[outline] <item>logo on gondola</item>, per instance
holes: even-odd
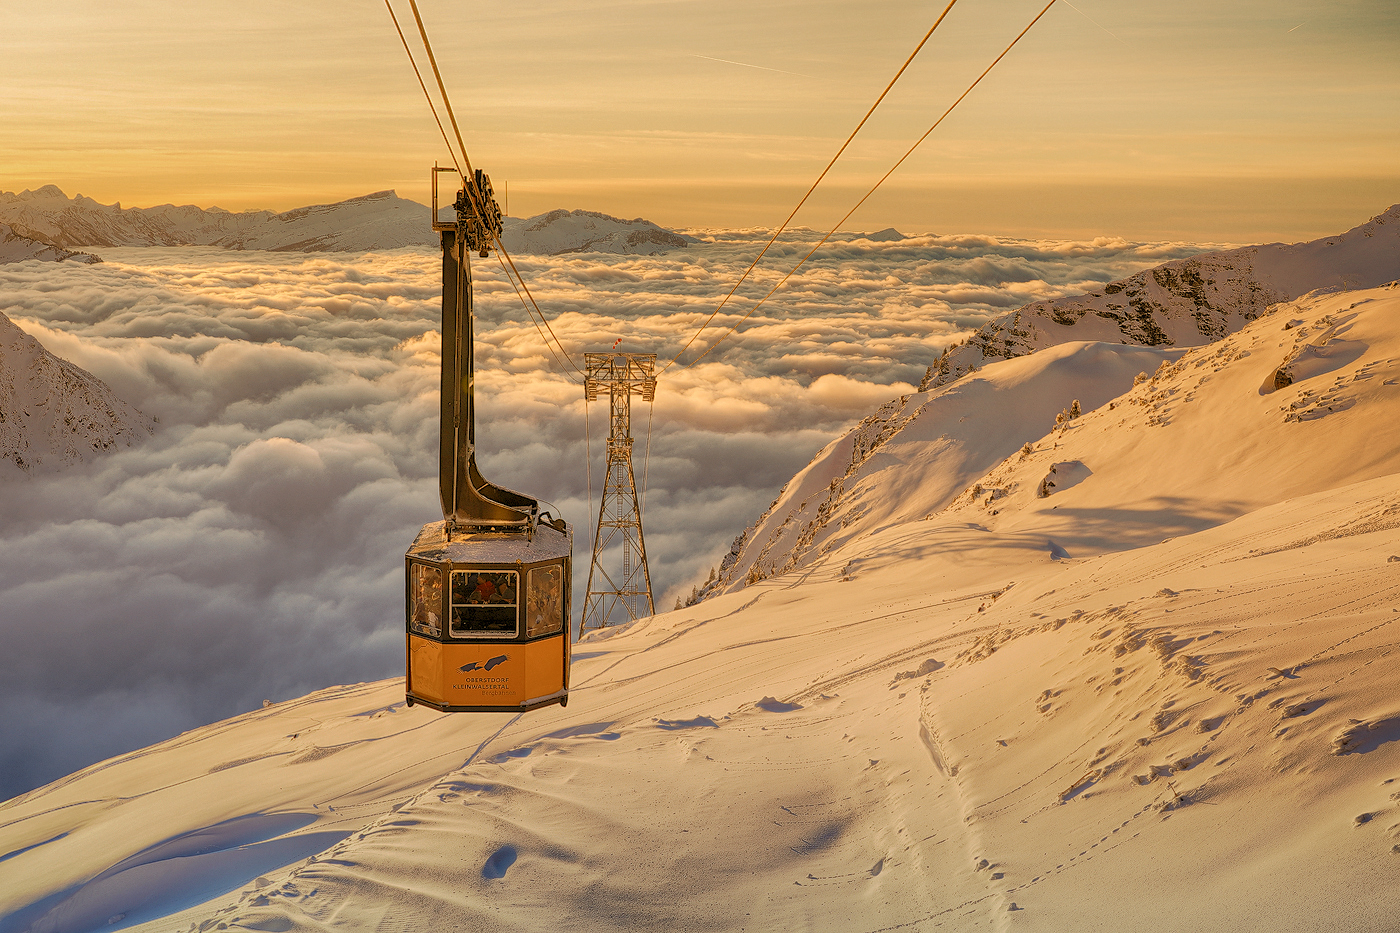
[[[460,671],[464,673],[481,670],[490,671],[496,666],[509,660],[508,655],[502,655],[491,658],[483,664],[476,662],[472,662],[459,668]]]

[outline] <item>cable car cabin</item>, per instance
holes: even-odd
[[[460,534],[448,539],[443,521],[425,526],[407,553],[407,700],[449,712],[466,711],[527,710],[555,703],[566,704],[570,660],[568,591],[564,582],[570,579],[571,534],[550,523],[541,522],[532,537],[494,534]]]
[[[451,169],[433,169],[433,229],[441,234],[443,258],[442,381],[440,420],[440,495],[444,520],[425,525],[406,554],[406,698],[409,705],[419,703],[446,712],[522,711],[567,702],[570,656],[571,528],[562,520],[541,512],[537,499],[487,482],[475,463],[473,333],[470,252],[485,256],[499,238],[502,220],[487,178],[479,169],[464,184],[455,203],[456,221],[440,222],[437,201],[437,174]]]

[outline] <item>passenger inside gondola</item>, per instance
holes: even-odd
[[[410,580],[412,613],[411,622],[413,629],[423,634],[438,637],[441,633],[442,574],[439,569],[418,564],[413,564]]]
[[[513,571],[453,571],[451,591],[452,598],[450,634],[455,637],[474,637],[512,635],[517,631],[517,574]]]

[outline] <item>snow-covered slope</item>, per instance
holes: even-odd
[[[383,191],[331,204],[304,207],[272,215],[262,224],[252,226],[246,234],[230,234],[210,244],[237,249],[259,249],[302,252],[383,250],[415,245],[435,245],[436,239],[430,228],[430,209],[416,202],[400,198],[392,191]]]
[[[568,211],[560,209],[524,219],[506,218],[503,224],[502,243],[510,253],[554,255],[577,252],[603,252],[634,255],[652,255],[687,246],[690,242],[685,237],[662,228],[644,219],[623,220],[603,213],[581,210]]]
[[[0,313],[0,462],[7,461],[22,470],[71,464],[116,447],[132,445],[150,433],[151,425],[144,415],[115,396],[104,382],[82,369],[52,354]]]
[[[1003,531],[1035,528],[1073,556],[1138,546],[1181,531],[1193,531],[1288,499],[1400,472],[1400,421],[1395,416],[1400,398],[1400,282],[1374,290],[1305,296],[1217,343],[1193,349],[1115,401],[1068,423],[1025,455],[1011,457],[960,498],[947,513]],[[1104,510],[1120,518],[1100,528],[1078,517]]]
[[[998,363],[946,387],[896,398],[819,452],[811,463],[788,483],[769,509],[735,541],[703,594],[709,595],[807,565],[832,548],[891,524],[914,520],[946,506],[972,482],[1028,442],[1043,436],[1055,423],[1056,415],[1077,400],[1085,410],[1104,404],[1130,386],[1137,372],[1152,372],[1184,351],[1102,343],[1066,343],[1036,354]]]
[[[323,690],[112,759],[0,805],[0,930],[1387,930],[1400,910],[1400,288],[1310,296],[1219,344],[1168,356],[1153,380],[1037,439],[930,516],[890,513],[888,522],[845,540],[800,572],[763,580],[692,607],[591,635],[577,646],[568,709],[548,708],[524,716],[444,715],[404,706],[401,680]],[[1100,344],[986,367],[983,387],[960,398],[968,420],[1000,417],[997,386],[1009,397],[1085,357],[1086,372],[1113,368]],[[897,498],[937,475],[936,458],[918,460],[921,438],[899,477],[900,441],[934,406],[876,448],[889,458],[885,495]],[[975,433],[957,436],[960,476],[977,453]],[[1023,366],[1019,384],[995,370]]]
[[[950,348],[931,365],[920,388],[937,388],[993,360],[1012,358],[1063,342],[1093,340],[1153,346],[1194,347],[1223,337],[1258,317],[1269,305],[1329,286],[1350,289],[1373,287],[1400,278],[1400,204],[1343,234],[1291,245],[1274,244],[1205,253],[1140,272],[1089,294],[1032,303],[988,322],[963,344]]]
[[[101,262],[100,258],[94,255],[66,250],[61,247],[18,233],[8,224],[0,223],[0,263],[20,262],[29,260],[52,261],[72,261],[86,263]]]

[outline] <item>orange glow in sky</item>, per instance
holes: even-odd
[[[848,226],[1044,235],[1108,234],[1240,241],[1314,236],[1347,228],[1399,200],[1400,10],[1392,1],[1250,0],[1148,4],[1126,0],[1062,0]],[[490,172],[518,217],[563,206],[648,218],[668,226],[773,225],[783,218],[945,5],[895,0],[869,3],[635,0],[517,4],[420,2],[474,163]],[[8,11],[0,44],[7,93],[0,97],[0,191],[52,185],[105,202],[284,209],[387,189],[426,202],[429,164],[449,158],[382,3],[99,3],[77,0],[60,8],[34,4]],[[1036,0],[961,0],[797,223],[821,228],[840,216],[1044,5]]]

